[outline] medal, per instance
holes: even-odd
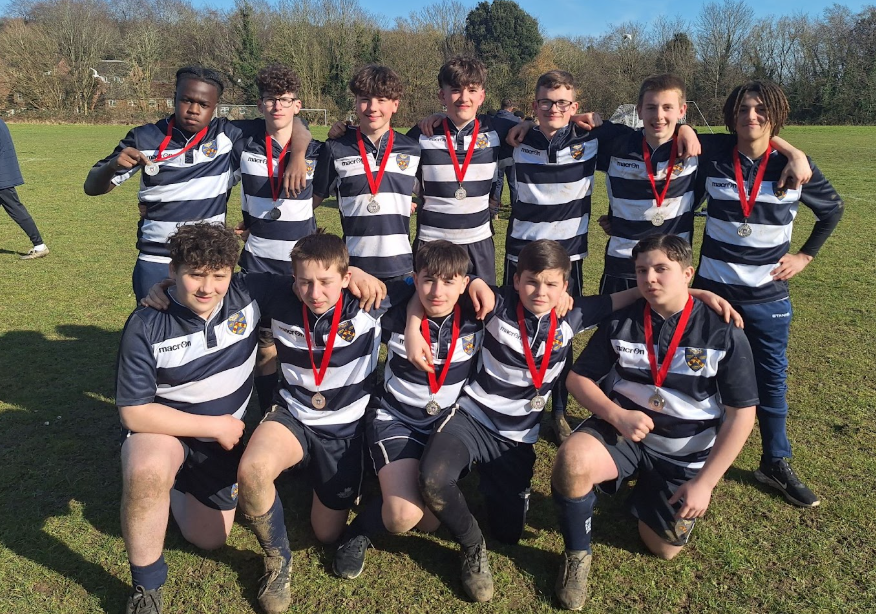
[[[550,324],[540,367],[536,369],[534,357],[527,338],[523,307],[522,302],[517,302],[517,317],[521,340],[528,369],[532,377],[536,390],[536,395],[531,401],[531,406],[534,411],[542,411],[546,405],[545,398],[541,396],[540,389],[549,366],[550,356],[552,351],[557,325],[557,318],[554,308],[550,313]]]
[[[431,416],[435,416],[439,414],[441,410],[441,406],[433,399],[426,404],[425,409],[427,414]]]
[[[153,159],[151,163],[145,166],[144,171],[148,176],[155,176],[159,171],[158,162],[163,162],[180,156],[199,144],[208,131],[208,125],[202,129],[186,143],[182,150],[172,155],[164,156],[164,152],[171,140],[175,123],[175,117],[171,117],[168,123],[166,135],[159,147],[156,155]]]
[[[274,180],[273,161],[273,141],[270,134],[265,134],[265,141],[267,176],[270,187],[273,200],[276,203],[279,199],[285,168],[283,164],[285,158],[291,141],[291,135],[289,140],[282,149],[277,162],[277,170],[276,185]],[[271,219],[275,220],[280,218],[280,211],[275,207],[271,212]],[[276,211],[276,217],[274,217],[274,211]]]
[[[751,214],[759,192],[766,169],[772,148],[768,142],[766,150],[760,162],[752,188],[751,194],[747,195],[745,189],[745,184],[742,172],[738,146],[734,147],[733,152],[733,158],[735,178],[737,186],[740,203],[744,217],[743,224],[737,228],[737,235],[743,238],[749,237],[752,233],[752,227],[746,222]]]
[[[326,404],[326,399],[318,390],[323,380],[329,364],[336,336],[338,331],[343,303],[343,292],[339,297],[335,307],[335,311],[332,317],[329,334],[324,349],[319,369],[317,370],[314,358],[313,345],[308,316],[308,309],[306,305],[302,305],[302,313],[306,340],[313,372],[315,385],[317,388],[317,392],[311,397],[311,403],[315,409],[320,410],[324,408]]]
[[[387,146],[382,159],[379,164],[377,176],[375,178],[372,173],[362,137],[361,129],[358,127],[356,132],[358,149],[361,157],[364,169],[364,173],[368,182],[371,197],[366,208],[368,212],[373,214],[380,211],[380,205],[375,200],[379,190],[387,163],[391,154],[394,142],[394,132],[391,128],[388,133]]]
[[[281,216],[281,210],[277,207],[273,207],[268,213],[268,217],[273,220],[278,220]]]
[[[646,302],[644,314],[644,328],[646,349],[655,390],[648,400],[648,408],[654,411],[663,411],[667,400],[660,394],[659,389],[663,384],[671,366],[672,359],[678,347],[693,308],[693,299],[689,296],[669,344],[663,364],[658,369],[657,360],[657,350],[654,346],[651,310],[650,305]]]
[[[471,160],[476,145],[479,132],[479,121],[475,117],[470,144],[466,152],[462,167],[459,163],[455,146],[455,141],[450,132],[447,118],[443,119],[443,127],[448,151],[459,186],[454,195],[457,200],[464,200],[467,196],[467,192],[463,186],[463,181]]]
[[[439,414],[441,410],[440,404],[434,400],[434,396],[440,389],[444,382],[449,371],[455,347],[459,337],[459,327],[461,315],[461,310],[458,304],[453,307],[453,316],[451,334],[451,339],[445,361],[440,374],[437,378],[435,372],[427,372],[430,393],[432,397],[425,407],[427,414],[434,416]],[[421,322],[421,332],[424,338],[431,349],[431,337],[428,319],[424,318]],[[440,349],[440,338],[439,338],[435,356],[438,357]]]
[[[655,173],[651,161],[651,155],[650,148],[645,138],[643,136],[643,157],[648,177],[650,183],[656,206],[659,209],[651,219],[653,226],[660,226],[665,222],[665,217],[659,210],[663,203],[667,194],[673,174],[672,172],[676,162],[678,146],[677,139],[673,137],[670,153],[670,157],[666,167],[666,172],[665,183],[662,191],[658,193],[656,185]]]

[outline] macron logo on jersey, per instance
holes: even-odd
[[[187,348],[191,346],[191,341],[184,341],[171,345],[161,346],[158,349],[159,353],[170,352],[178,350]]]
[[[621,167],[628,168],[637,168],[639,167],[638,163],[634,162],[626,162],[616,161],[616,164]]]

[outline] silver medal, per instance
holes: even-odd
[[[380,206],[376,199],[372,196],[367,206],[367,211],[372,214],[376,213],[380,211]]]
[[[270,219],[274,220],[278,220],[281,216],[281,211],[278,207],[274,207],[269,211],[268,216]]]
[[[536,411],[540,411],[544,409],[546,405],[546,399],[540,395],[536,395],[531,401],[531,405],[532,409]]]
[[[145,165],[144,170],[145,174],[149,176],[156,176],[159,172],[159,165],[155,162]]]
[[[746,222],[745,222],[737,228],[737,233],[739,236],[744,238],[749,237],[752,233],[752,229],[750,225]]]
[[[319,391],[312,396],[312,404],[315,409],[320,410],[324,408],[326,404],[326,399]]]
[[[455,192],[455,198],[458,200],[463,200],[467,197],[467,193],[464,187],[460,186]]]
[[[652,225],[656,226],[660,226],[664,224],[665,219],[664,215],[660,212],[654,214],[651,220]]]
[[[433,399],[426,404],[425,409],[428,415],[433,416],[438,415],[441,411],[441,406]]]
[[[660,395],[659,391],[655,390],[655,392],[650,396],[648,400],[649,408],[654,411],[662,411],[665,405],[665,399]]]

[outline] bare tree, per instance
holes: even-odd
[[[711,90],[713,101],[719,100],[724,94],[729,85],[737,80],[739,64],[744,50],[744,43],[753,26],[753,10],[742,0],[722,0],[722,2],[710,2],[703,6],[694,25],[695,40],[703,71]]]

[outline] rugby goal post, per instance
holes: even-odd
[[[636,104],[620,104],[610,118],[612,122],[626,125],[633,128],[642,128],[642,122],[636,111]],[[697,124],[701,123],[707,127],[710,133],[715,133],[703,114],[696,101],[692,100],[686,101],[688,108],[686,116],[682,119],[680,123],[690,123],[688,119],[693,110],[698,117]]]

